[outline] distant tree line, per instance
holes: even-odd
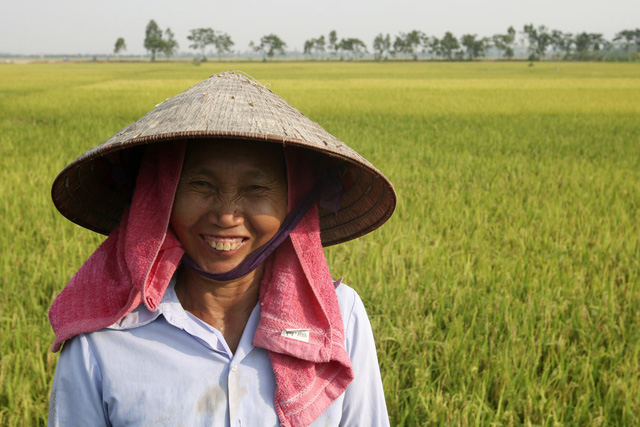
[[[313,38],[305,41],[304,45],[303,54],[310,57],[317,55],[322,57],[328,51],[329,55],[343,59],[345,55],[351,57],[361,57],[368,52],[367,46],[361,39],[355,38],[346,38],[338,39],[335,29],[328,34],[328,39],[325,39],[324,35],[317,38]]]
[[[374,58],[379,61],[394,58],[407,57],[417,61],[420,54],[449,61],[474,60],[485,56],[491,48],[506,60],[515,58],[517,46],[527,48],[528,60],[537,61],[546,59],[587,61],[596,60],[640,60],[640,28],[625,30],[616,33],[612,40],[606,40],[602,34],[583,32],[575,34],[550,29],[543,25],[526,24],[519,32],[522,44],[518,44],[516,29],[512,26],[504,33],[499,33],[489,37],[479,37],[475,34],[463,34],[459,39],[452,32],[447,32],[440,38],[428,35],[418,30],[399,33],[392,38],[389,34],[379,34],[373,39],[372,50]],[[326,38],[322,35],[304,41],[303,55],[309,58],[327,59],[331,57],[342,59],[361,58],[369,52],[366,44],[359,38],[338,38],[336,31],[332,29]],[[229,34],[209,28],[190,29],[187,39],[192,43],[188,46],[199,54],[198,61],[206,61],[206,49],[213,46],[219,57],[232,53],[233,42]],[[169,27],[163,32],[154,20],[150,20],[145,30],[144,46],[154,62],[159,52],[169,58],[175,54],[179,45]],[[264,61],[277,55],[285,55],[286,44],[276,33],[263,36],[258,42],[250,42],[249,48],[262,56]],[[127,49],[124,38],[117,38],[113,53],[118,54]]]
[[[606,40],[602,34],[582,32],[575,34],[549,29],[543,25],[536,27],[532,24],[526,24],[520,32],[528,52],[528,60],[535,61],[546,59],[587,61],[594,60],[623,60],[640,59],[640,28],[618,32],[611,41]],[[517,30],[510,26],[505,33],[481,38],[474,34],[464,34],[458,39],[450,32],[446,32],[442,38],[427,35],[417,30],[396,35],[392,44],[389,34],[378,34],[373,41],[374,57],[379,60],[401,55],[409,56],[414,60],[418,60],[418,53],[429,53],[432,57],[450,60],[473,60],[485,56],[488,50],[494,48],[504,59],[513,59],[515,54]]]

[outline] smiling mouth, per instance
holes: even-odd
[[[230,251],[238,249],[243,246],[246,242],[246,238],[239,237],[229,238],[221,238],[209,236],[203,236],[204,241],[212,248],[219,251]]]

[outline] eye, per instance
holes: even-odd
[[[250,185],[246,187],[246,190],[251,191],[260,191],[265,190],[268,188],[260,185],[254,184],[255,185]]]
[[[205,181],[201,181],[195,180],[197,181],[192,181],[190,184],[195,187],[198,188],[207,188],[211,187],[211,184]]]

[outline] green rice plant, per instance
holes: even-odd
[[[56,212],[49,195],[52,178],[72,159],[152,109],[156,104],[223,69],[243,69],[368,158],[394,182],[399,196],[398,210],[389,222],[373,234],[326,250],[331,269],[361,294],[372,321],[392,425],[638,425],[640,421],[640,107],[640,68],[638,64],[516,63],[203,63],[198,68],[186,63],[60,64],[1,65],[0,70],[0,294],[0,425],[37,425],[46,423],[49,390],[57,356],[48,351],[53,339],[45,313],[52,299],[103,238],[69,223]]]

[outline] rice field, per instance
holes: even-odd
[[[369,159],[395,183],[400,203],[391,221],[372,235],[326,250],[332,272],[360,292],[372,320],[392,425],[639,425],[640,419],[640,64],[587,63],[427,63],[206,63],[196,67],[189,63],[21,64],[0,66],[0,425],[45,425],[49,393],[57,356],[49,351],[53,338],[45,313],[54,297],[99,243],[102,237],[73,225],[57,213],[50,199],[50,186],[57,172],[80,153],[104,140],[167,98],[219,71],[242,68]]]

